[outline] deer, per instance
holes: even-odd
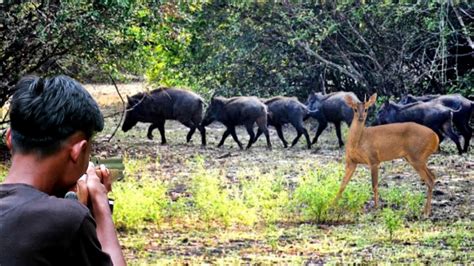
[[[352,97],[345,97],[345,103],[352,108],[354,114],[348,134],[345,156],[345,174],[337,194],[334,200],[334,204],[338,201],[351,178],[358,164],[365,164],[369,166],[371,174],[375,209],[378,207],[378,169],[381,162],[393,160],[393,159],[404,158],[417,172],[427,187],[427,197],[423,212],[427,218],[431,213],[431,202],[433,189],[435,180],[435,176],[427,166],[427,161],[431,154],[435,153],[438,149],[439,139],[436,133],[428,127],[411,122],[390,124],[371,127],[366,127],[365,124],[369,107],[375,103],[377,94],[373,94],[367,102],[355,102]]]

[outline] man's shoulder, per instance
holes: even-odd
[[[2,184],[0,187],[0,195],[1,205],[3,206],[1,216],[11,217],[19,215],[23,216],[30,216],[33,218],[37,216],[41,216],[43,221],[48,220],[54,223],[81,223],[88,214],[89,212],[87,207],[75,200],[59,198],[54,196],[50,196],[28,185],[16,184]]]

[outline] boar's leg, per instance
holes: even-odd
[[[263,132],[259,127],[257,130],[257,133],[253,140],[253,143],[255,143],[259,138]]]
[[[282,125],[278,124],[279,125],[275,125],[275,126],[278,136],[281,140],[285,149],[286,148],[288,147],[288,144],[284,137],[282,130]]]
[[[442,129],[444,134],[448,137],[455,143],[458,150],[458,152],[461,156],[462,152],[462,149],[459,140],[459,136],[453,131],[452,124],[449,122],[443,124],[443,128]]]
[[[246,123],[245,127],[249,135],[249,141],[247,146],[246,149],[249,149],[254,142],[256,141],[255,138],[255,134],[253,130],[253,122],[251,123]]]
[[[186,138],[187,143],[189,143],[191,141],[193,134],[194,134],[197,127],[194,122],[190,121],[181,121],[182,124],[189,128],[190,128],[190,130],[187,135]]]
[[[468,151],[470,140],[472,136],[473,133],[473,129],[468,125],[459,125],[458,128],[460,132],[463,137],[464,141],[463,152],[467,153]]]
[[[148,129],[147,136],[148,139],[152,140],[153,138],[152,131],[156,128],[158,128],[158,125],[154,123],[150,125]]]
[[[162,143],[160,144],[166,144],[166,139],[164,133],[164,127],[165,121],[163,120],[155,123],[153,123],[149,126],[147,134],[147,138],[151,140],[153,139],[152,131],[157,128],[159,129],[161,135]]]
[[[265,116],[261,116],[255,120],[259,129],[260,130],[262,131],[266,138],[267,144],[267,149],[271,150],[272,148],[272,146],[270,140],[269,133],[267,125],[267,115],[263,115]]]
[[[204,126],[200,124],[197,127],[200,132],[201,136],[202,146],[206,146],[207,142],[206,141],[206,131]]]
[[[298,121],[298,122],[293,124],[293,125],[297,131],[297,135],[295,139],[293,141],[291,146],[293,147],[297,143],[301,136],[302,135],[304,135],[306,139],[307,143],[307,148],[310,149],[311,149],[311,144],[309,136],[307,130],[304,128],[303,123],[302,121]]]
[[[192,137],[196,130],[196,127],[194,126],[192,127],[191,127],[189,132],[188,133],[186,137],[187,143],[189,143],[190,142]]]
[[[231,126],[233,127],[229,127],[229,129],[230,133],[234,140],[238,145],[241,150],[243,150],[243,148],[242,144],[239,140],[236,134],[235,127],[236,126]]]
[[[165,120],[161,121],[163,122],[157,124],[159,132],[160,132],[161,138],[161,144],[164,145],[167,143],[165,135]]]
[[[321,135],[322,131],[327,128],[328,123],[325,121],[318,121],[319,123],[317,131],[317,133],[316,133],[314,138],[313,139],[312,144],[316,144],[320,135]]]
[[[221,147],[224,143],[226,139],[229,135],[230,134],[230,130],[228,127],[223,134],[223,135],[220,142],[219,143],[217,147]]]
[[[344,146],[344,142],[343,142],[341,134],[341,123],[340,121],[333,123],[335,124],[336,134],[338,139],[339,145],[339,147],[343,147]]]

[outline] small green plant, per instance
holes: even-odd
[[[280,219],[284,216],[286,206],[288,205],[289,197],[287,187],[287,180],[280,174],[270,172],[270,173],[263,174],[257,169],[249,169],[251,170],[239,172],[238,175],[242,183],[241,193],[246,206],[251,209],[258,215],[258,221],[265,223],[273,223]],[[243,176],[249,176],[250,174],[254,178],[247,179]]]
[[[407,185],[402,185],[400,186],[387,188],[381,190],[381,196],[385,201],[388,207],[396,209],[403,211],[405,219],[410,219],[419,218],[422,213],[421,211],[425,200],[425,196],[423,192],[416,191],[411,187]]]
[[[220,178],[219,172],[215,170],[205,170],[202,162],[197,161],[197,170],[193,175],[191,183],[192,201],[193,205],[201,219],[206,223],[215,222],[224,224],[225,226],[229,226],[234,223],[249,225],[254,224],[257,220],[255,211],[245,206],[238,190],[232,187],[226,188],[223,181]]]
[[[280,233],[275,225],[270,225],[266,227],[265,233],[265,237],[266,241],[274,251],[278,249],[279,243]]]
[[[382,212],[383,221],[385,227],[389,233],[390,241],[392,241],[394,232],[402,227],[403,223],[403,221],[401,213],[393,211],[391,208],[384,208]]]
[[[154,179],[150,177],[150,173],[144,168],[136,166],[144,164],[138,160],[126,160],[125,165],[125,181],[115,183],[113,189],[113,196],[115,199],[114,218],[115,222],[119,228],[130,229],[138,229],[142,227],[146,221],[158,222],[163,218],[169,200],[166,194],[167,190],[167,186],[162,182]]]

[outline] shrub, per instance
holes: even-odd
[[[125,181],[115,183],[113,189],[113,195],[115,199],[114,214],[113,213],[115,222],[119,228],[128,229],[138,229],[143,226],[146,221],[158,222],[163,218],[169,200],[166,194],[167,190],[167,186],[162,182],[151,178],[150,174],[142,165],[148,161],[147,159],[144,160],[125,160]],[[134,177],[139,175],[139,179]]]
[[[416,191],[408,185],[400,185],[400,186],[381,189],[380,193],[382,198],[386,201],[387,206],[401,211],[405,219],[411,219],[420,217],[422,213],[422,208],[425,200],[425,196],[423,192]]]
[[[202,163],[198,163],[197,171],[193,174],[191,184],[192,197],[191,201],[200,219],[207,223],[212,222],[222,223],[226,226],[236,223],[249,225],[254,224],[257,220],[255,212],[245,206],[239,192],[234,188],[225,188],[224,183],[219,176],[219,172],[214,170],[205,170]]]
[[[265,223],[273,223],[282,218],[285,212],[285,208],[287,207],[289,199],[287,180],[281,175],[270,173],[263,174],[257,169],[251,169],[251,174],[256,177],[248,179],[242,176],[248,172],[244,172],[240,173],[241,178],[239,178],[242,182],[242,196],[247,207],[253,210],[254,213],[258,214],[258,221]]]
[[[341,164],[331,164],[315,169],[308,169],[305,175],[301,177],[301,181],[296,188],[292,199],[291,206],[298,214],[302,214],[304,219],[314,220],[319,223],[344,220],[346,219],[350,220],[362,212],[364,204],[370,197],[369,188],[367,184],[361,184],[354,181],[348,185],[339,202],[334,205],[332,204],[340,185],[340,180],[344,173],[344,169]]]
[[[393,238],[393,234],[396,230],[400,229],[403,224],[402,214],[403,213],[394,211],[390,208],[384,208],[382,212],[383,221],[385,227],[389,233],[390,239],[391,241]]]

